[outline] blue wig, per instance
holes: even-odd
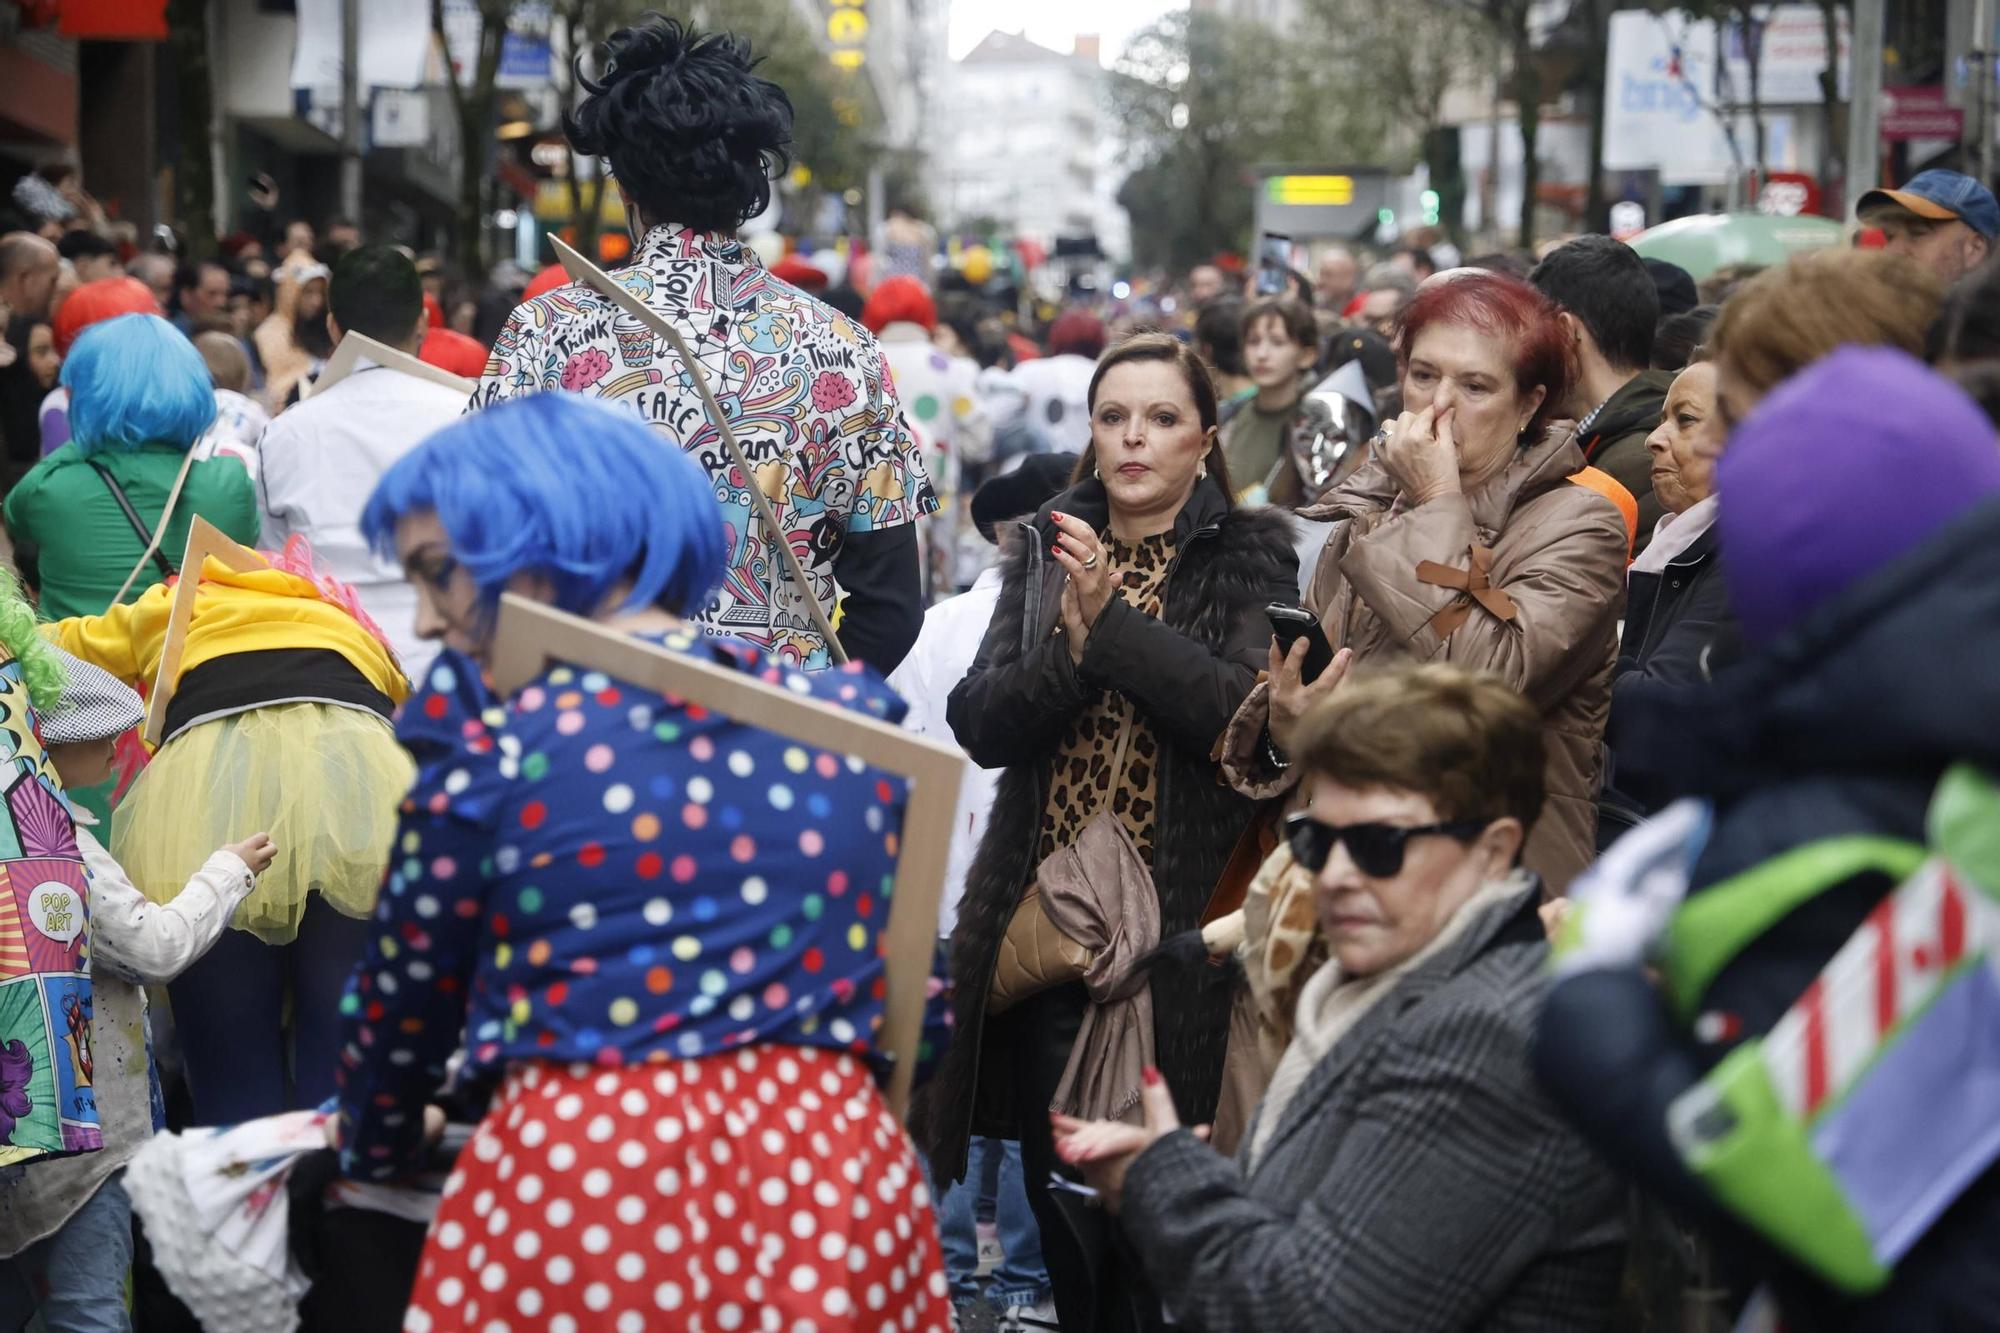
[[[725,531],[708,476],[699,464],[629,412],[564,393],[549,392],[499,404],[437,431],[388,469],[362,513],[363,532],[379,554],[395,559],[395,526],[404,515],[434,511],[447,535],[451,554],[471,574],[489,611],[514,575],[539,572],[553,581],[556,606],[575,615],[592,616],[620,583],[632,584],[622,610],[656,606],[676,614],[698,612],[722,579]]]
[[[72,441],[83,456],[114,450],[132,450],[149,443],[164,444],[185,452],[206,432],[217,411],[211,376],[205,361],[187,337],[158,315],[129,314],[92,325],[78,338],[61,368],[61,384],[69,390],[69,422]]]

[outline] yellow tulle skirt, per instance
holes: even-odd
[[[320,893],[335,910],[357,919],[371,914],[394,839],[399,806],[414,779],[414,766],[385,719],[362,710],[318,703],[289,703],[256,709],[192,726],[162,747],[113,813],[111,852],[143,894],[156,903],[172,900],[214,851],[262,831],[273,837],[277,855],[231,923],[274,945],[293,940],[309,894]]]

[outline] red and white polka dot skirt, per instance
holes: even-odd
[[[518,1067],[509,1074],[450,1177],[426,1244],[404,1329],[409,1333],[560,1333],[767,1330],[777,1333],[945,1333],[951,1319],[930,1197],[912,1147],[861,1061],[845,1054],[794,1047],[762,1047],[697,1059],[608,1070],[583,1065]]]

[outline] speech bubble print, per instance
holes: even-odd
[[[86,923],[82,900],[72,886],[51,879],[35,886],[28,895],[29,915],[34,926],[43,934],[64,944],[74,941],[81,933]]]

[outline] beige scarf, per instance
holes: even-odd
[[[1393,991],[1400,981],[1450,944],[1488,907],[1524,892],[1530,880],[1526,872],[1517,870],[1507,877],[1482,884],[1426,946],[1397,965],[1368,977],[1350,979],[1342,974],[1337,962],[1329,961],[1308,980],[1300,995],[1292,1037],[1267,1088],[1254,1127],[1248,1161],[1251,1172],[1258,1166],[1292,1099],[1335,1045],[1383,998]]]

